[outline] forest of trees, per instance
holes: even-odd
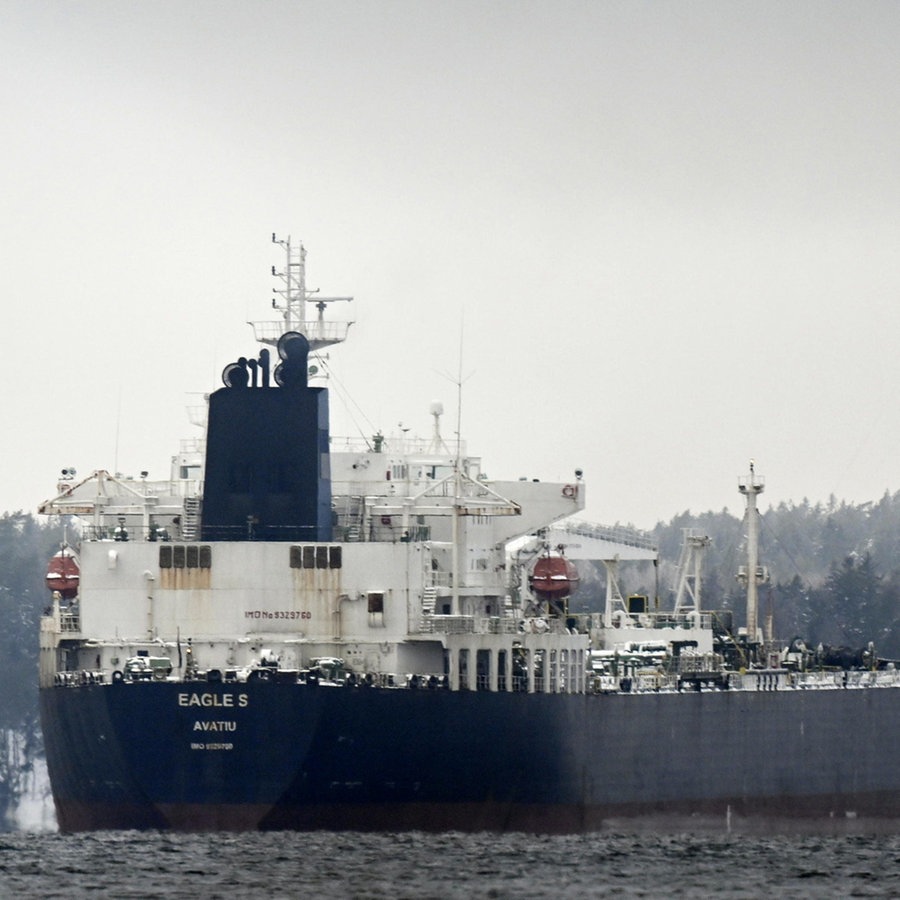
[[[812,645],[819,643],[859,648],[872,641],[880,658],[900,659],[900,491],[875,502],[851,505],[832,498],[826,503],[783,503],[761,513],[760,562],[768,568],[771,582],[760,589],[760,615],[772,606],[775,636],[786,641],[799,635]],[[47,563],[62,538],[61,523],[18,512],[0,515],[0,708],[0,824],[22,792],[34,762],[41,752],[37,691],[39,617],[50,600],[44,582]],[[661,609],[669,608],[685,529],[691,528],[712,538],[704,563],[701,597],[705,609],[732,609],[736,625],[744,623],[744,593],[734,576],[745,559],[746,530],[741,516],[725,510],[694,515],[687,511],[656,527],[651,535],[659,547],[660,565],[633,564],[620,570],[623,591],[659,597]],[[605,589],[601,566],[583,572],[582,584],[570,607],[574,610],[601,611]]]
[[[33,516],[20,513],[0,515],[0,684],[4,685],[0,693],[0,827],[5,823],[28,782],[36,758],[41,752],[37,684],[38,668],[39,618],[50,599],[44,581],[49,557],[57,550],[61,535],[59,523],[42,521]]]

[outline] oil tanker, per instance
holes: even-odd
[[[40,702],[45,751],[59,827],[64,831],[103,829],[243,830],[266,829],[590,831],[626,817],[689,816],[730,823],[777,819],[813,824],[890,822],[900,808],[900,770],[891,761],[900,733],[900,679],[872,662],[833,672],[808,665],[804,647],[780,654],[755,626],[755,586],[765,575],[751,551],[747,566],[748,626],[740,634],[700,605],[698,563],[705,539],[689,534],[674,609],[662,611],[619,590],[616,565],[623,559],[655,559],[656,550],[645,537],[573,520],[584,507],[586,484],[578,468],[567,482],[493,479],[460,439],[444,441],[441,404],[433,404],[427,438],[376,434],[352,440],[330,435],[328,393],[320,378],[323,349],[343,342],[350,325],[324,316],[337,300],[306,289],[304,248],[285,240],[277,321],[254,323],[258,351],[225,366],[222,386],[208,396],[203,438],[181,445],[166,480],[64,470],[55,494],[38,511],[61,518],[66,540],[48,568],[51,605],[41,621]],[[605,610],[581,615],[569,608],[579,559],[600,559],[607,567]],[[762,481],[752,470],[740,483],[752,522]]]

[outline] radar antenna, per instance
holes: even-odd
[[[271,241],[285,250],[285,266],[281,272],[273,264],[271,274],[282,283],[283,287],[273,289],[272,308],[281,312],[281,321],[251,322],[256,340],[275,347],[283,334],[293,331],[300,332],[308,339],[311,352],[345,341],[352,321],[325,321],[325,309],[332,303],[352,301],[352,297],[324,297],[318,295],[318,290],[307,289],[305,267],[306,252],[302,242],[294,246],[289,235],[286,239],[281,239],[273,232]],[[313,319],[307,319],[307,303],[316,305],[318,316]]]

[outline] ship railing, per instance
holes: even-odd
[[[410,517],[421,515],[424,507],[425,513],[433,512],[436,506],[448,516],[452,511],[456,497],[479,500],[487,504],[497,502],[491,496],[492,492],[479,482],[466,480],[459,490],[450,478],[435,482],[430,479],[409,480],[399,478],[390,482],[388,489],[377,491],[373,484],[370,493],[360,494],[360,483],[332,481],[332,502],[339,515],[351,508],[358,518],[364,513],[375,522],[392,519],[399,523],[402,517],[402,508],[406,509]]]
[[[420,631],[424,633],[459,634],[475,633],[475,621],[473,617],[469,616],[435,615],[424,617],[420,625]]]
[[[571,632],[589,634],[593,628],[599,627],[602,623],[602,615],[597,613],[574,613],[565,617],[564,622],[565,627]]]
[[[489,618],[481,618],[477,620],[476,632],[480,633],[501,634],[513,634],[518,633],[517,620],[509,618],[491,617]]]
[[[513,619],[507,618],[497,619],[496,633],[517,633],[521,634],[534,633],[569,634],[586,633],[576,625],[575,617],[562,618],[552,617],[527,617]]]
[[[645,693],[676,692],[679,687],[679,680],[677,675],[657,670],[651,671],[641,671],[616,675],[595,673],[591,672],[587,673],[587,692],[595,694],[622,693]]]
[[[732,689],[755,691],[780,690],[828,690],[882,688],[900,687],[900,672],[893,670],[819,670],[800,672],[789,669],[769,669],[753,670],[742,673],[728,672],[729,685]]]
[[[862,673],[869,676],[869,682],[864,686],[881,687],[893,687],[900,686],[900,672],[894,668],[889,669],[873,671]]]
[[[458,615],[428,615],[422,617],[417,630],[422,633],[463,634],[549,634],[571,634],[580,633],[570,620],[547,617],[522,618],[504,617],[489,617]]]
[[[428,587],[450,589],[452,586],[452,573],[447,571],[439,570],[433,570],[426,573],[428,585]]]
[[[678,680],[677,676],[659,671],[651,672],[639,672],[633,677],[632,690],[640,692],[650,692],[673,691],[677,689]]]
[[[395,456],[419,457],[427,461],[438,460],[450,465],[457,455],[467,463],[471,463],[477,466],[480,462],[480,458],[467,458],[466,442],[461,442],[459,450],[454,440],[451,453],[446,447],[441,453],[435,453],[432,436],[425,438],[405,433],[401,435],[376,435],[371,438],[361,438],[357,436],[340,436],[334,435],[329,438],[331,452],[365,453]],[[344,483],[335,481],[333,485],[333,493],[338,493],[334,486]],[[401,479],[399,483],[404,483],[406,479]]]
[[[213,542],[257,541],[264,542],[329,543],[321,540],[318,525],[279,525],[263,524],[250,518],[245,524],[231,525],[217,525],[203,528],[203,540]],[[177,540],[173,536],[170,540]]]
[[[619,680],[616,676],[605,673],[589,672],[587,678],[587,692],[595,694],[605,694],[618,692],[620,687]]]
[[[186,536],[161,525],[139,526],[133,526],[127,523],[104,524],[99,525],[82,523],[82,540],[93,542],[109,541],[114,542],[184,542],[188,540]]]
[[[326,322],[315,319],[296,323],[295,330],[304,334],[311,343],[320,342],[330,344],[344,342],[352,322],[331,320]],[[258,321],[250,323],[254,331],[255,340],[262,343],[277,344],[278,340],[285,332],[285,323],[283,319],[279,321]]]
[[[678,658],[678,674],[708,673],[721,671],[724,667],[724,661],[721,655],[713,653],[694,653],[682,651]]]
[[[205,454],[205,440],[201,438],[184,438],[179,441],[179,450],[182,455]],[[207,418],[207,408],[205,405],[201,407],[194,406],[188,407],[188,417],[191,423],[200,426],[205,426]]]
[[[715,614],[710,612],[676,614],[670,611],[668,612],[652,612],[628,615],[617,613],[613,623],[613,631],[621,627],[628,628],[669,629],[693,629],[697,627],[706,630],[712,630]]]
[[[400,516],[390,516],[371,518],[365,523],[358,514],[338,512],[334,519],[333,532],[334,540],[350,543],[361,542],[386,543],[411,543],[428,541],[431,537],[431,527],[415,524],[404,529]]]
[[[59,672],[54,675],[54,683],[57,686],[68,687],[79,687],[91,684],[102,684],[106,682],[106,674],[102,671],[93,671],[84,670],[80,671],[69,671]]]
[[[80,632],[80,617],[78,611],[61,611],[59,619],[60,623],[60,631],[64,633],[76,633]]]
[[[895,669],[878,671],[866,670],[823,670],[808,672],[792,673],[792,686],[803,689],[856,688],[881,687],[900,687],[900,672]]]
[[[654,551],[658,549],[656,543],[649,534],[626,526],[607,526],[575,520],[571,520],[554,526],[554,530],[559,530],[571,534],[595,538],[609,542]]]

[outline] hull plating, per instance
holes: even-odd
[[[900,733],[900,693],[887,689],[581,696],[371,689],[267,683],[211,684],[197,682],[97,685],[43,689],[41,699],[46,749],[60,827],[67,831],[107,828],[171,828],[179,830],[330,829],[511,830],[577,832],[601,828],[611,818],[654,815],[811,817],[827,820],[900,817],[900,767],[893,760]]]

